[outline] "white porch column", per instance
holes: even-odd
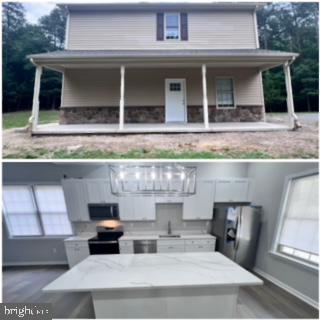
[[[38,126],[39,108],[39,100],[40,92],[41,78],[43,66],[36,66],[35,78],[34,85],[33,101],[32,110],[32,114],[29,120],[29,121],[32,125],[32,131],[36,130],[37,124]]]
[[[203,110],[204,124],[206,129],[209,129],[209,123],[208,108],[207,89],[206,69],[206,65],[204,63],[202,66],[202,78],[203,96]]]
[[[287,96],[287,107],[289,119],[289,124],[291,129],[295,129],[295,128],[300,126],[298,122],[298,119],[295,113],[294,109],[294,105],[291,80],[290,66],[289,62],[286,62],[283,66],[284,73],[285,77],[285,81]]]
[[[125,83],[125,67],[123,64],[120,69],[120,75],[121,79],[120,82],[120,94],[119,113],[119,129],[122,130],[124,125],[124,101]]]

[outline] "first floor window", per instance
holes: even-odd
[[[20,185],[3,186],[3,207],[5,218],[10,236],[14,237],[25,236],[47,236],[68,235],[72,234],[72,228],[68,216],[63,191],[61,185],[36,185],[32,186]]]
[[[319,253],[318,222],[319,224],[318,208],[319,176],[317,172],[313,174],[295,176],[288,179],[285,192],[285,199],[283,204],[281,220],[278,231],[278,237],[275,244],[275,250],[279,253],[294,259],[298,261],[302,261],[308,264],[314,265],[318,265]]]
[[[178,13],[169,13],[165,14],[165,38],[168,39],[179,39],[180,37],[180,18]]]
[[[233,79],[229,78],[220,78],[222,79],[217,79],[216,83],[217,103],[218,108],[233,108],[234,106],[234,90]]]

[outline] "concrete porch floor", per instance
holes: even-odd
[[[288,125],[265,122],[226,122],[222,123],[209,123],[209,129],[206,130],[203,123],[175,123],[153,124],[125,124],[123,129],[119,130],[119,124],[75,124],[61,125],[57,123],[38,125],[36,129],[31,133],[34,135],[68,135],[91,134],[116,134],[145,133],[184,133],[231,132],[267,131],[289,130],[290,129]]]

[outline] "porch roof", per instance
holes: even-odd
[[[123,64],[130,66],[153,67],[160,66],[177,67],[198,66],[201,64],[206,63],[208,67],[246,67],[256,67],[262,70],[273,68],[293,59],[298,56],[298,53],[259,49],[232,49],[224,50],[220,49],[212,50],[191,50],[187,49],[181,50],[172,50],[65,50],[36,54],[32,54],[27,56],[34,64],[44,66],[59,71],[71,68],[118,67]]]

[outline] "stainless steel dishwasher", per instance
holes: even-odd
[[[156,240],[134,240],[134,252],[135,254],[144,253],[156,253],[157,251],[157,244]]]

